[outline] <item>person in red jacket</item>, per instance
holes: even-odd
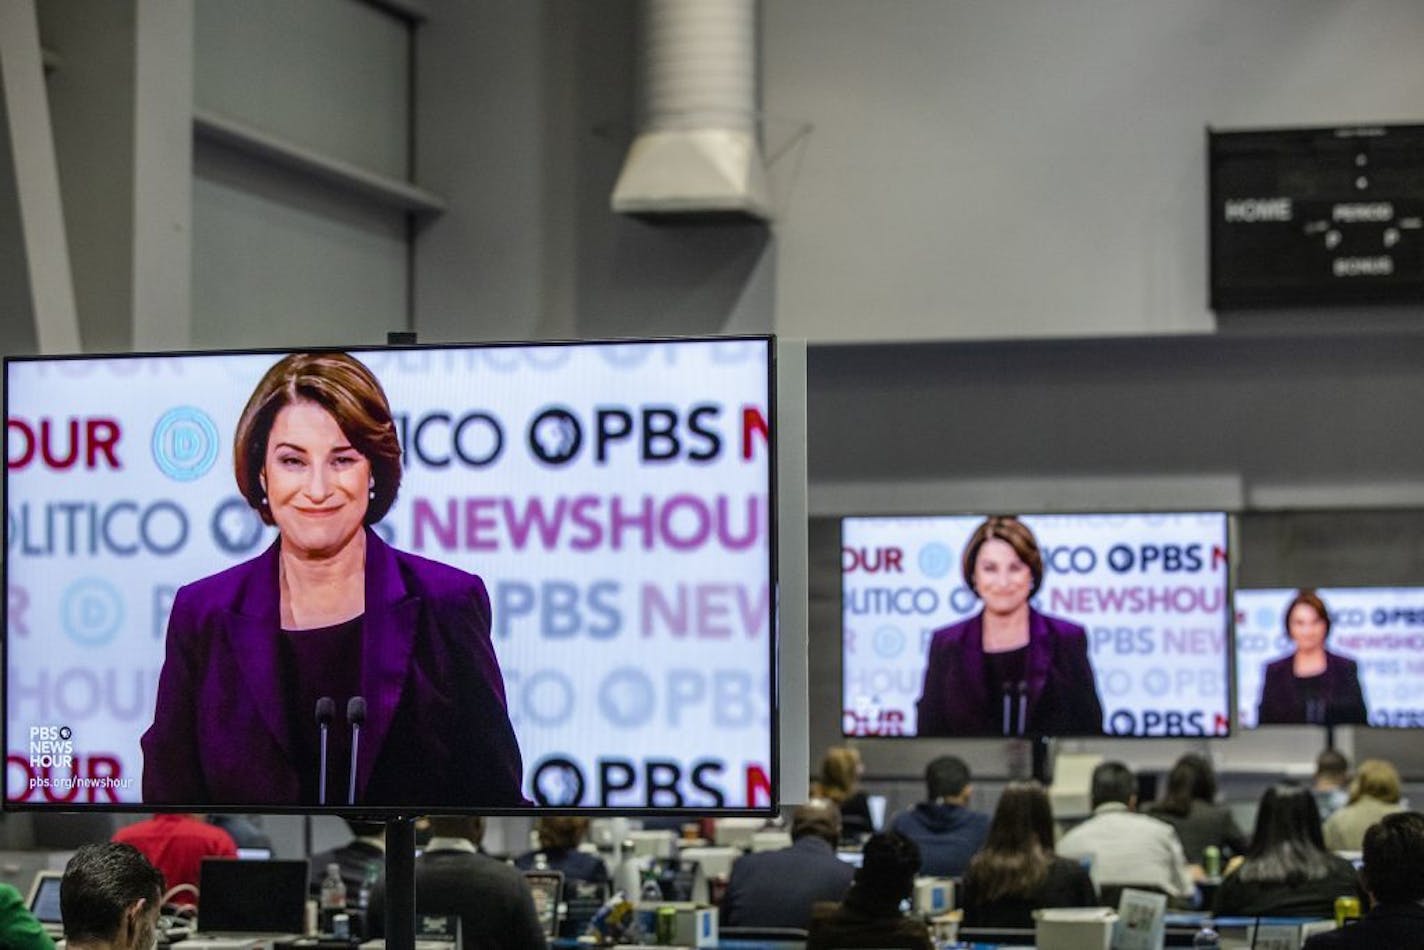
[[[236,859],[237,845],[227,832],[191,814],[157,814],[150,819],[120,828],[112,837],[113,841],[131,845],[143,854],[163,875],[171,894],[178,885],[192,885],[193,892],[181,891],[168,899],[172,903],[197,904],[197,890],[202,859],[209,857]]]

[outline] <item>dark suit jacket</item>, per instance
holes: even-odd
[[[1307,709],[1307,695],[1300,688],[1292,669],[1293,654],[1272,662],[1266,666],[1261,700],[1258,710],[1258,722],[1264,724],[1306,723],[1325,724],[1366,724],[1367,709],[1358,677],[1357,666],[1353,660],[1327,651],[1326,671],[1318,678],[1323,708]]]
[[[359,746],[356,803],[371,805],[523,806],[521,757],[506,710],[502,679],[491,641],[489,599],[481,579],[456,568],[392,549],[368,529],[360,683],[368,711]],[[168,805],[303,805],[299,770],[316,763],[297,764],[288,722],[311,711],[288,711],[282,689],[279,656],[279,541],[258,557],[179,589],[172,607],[153,723],[142,738],[144,803]]]
[[[1416,903],[1378,905],[1356,922],[1335,931],[1314,936],[1306,941],[1304,950],[1424,950],[1424,907]]]
[[[415,868],[416,912],[422,914],[458,915],[461,919],[462,945],[466,950],[539,950],[548,944],[537,916],[531,893],[520,871],[487,855],[457,850],[430,850],[417,860]],[[373,892],[370,904],[370,933],[379,936],[385,933],[385,882],[383,878]]]
[[[1215,844],[1223,853],[1223,866],[1226,858],[1235,855],[1244,855],[1249,844],[1248,838],[1237,824],[1229,807],[1194,799],[1186,816],[1163,810],[1156,805],[1148,809],[1148,814],[1171,825],[1176,830],[1188,862],[1203,865],[1205,848]]]
[[[1031,610],[1029,649],[1025,670],[1026,690],[1025,735],[1100,735],[1103,731],[1103,715],[1088,654],[1086,631],[1081,625]],[[1003,723],[999,708],[1001,685],[986,682],[981,613],[933,633],[921,697],[917,706],[917,735],[925,736],[1003,735]]]
[[[831,846],[823,839],[808,835],[798,839],[788,848],[744,855],[734,863],[720,910],[721,925],[740,927],[791,927],[805,929],[809,927],[813,905],[818,902],[839,902],[845,895],[854,877],[854,867],[837,858]]]

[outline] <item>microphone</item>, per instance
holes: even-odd
[[[334,718],[336,710],[334,700],[328,696],[323,696],[318,699],[315,706],[315,718],[319,728],[319,793],[318,804],[324,805],[326,797],[329,728]]]
[[[1011,697],[1012,685],[1010,682],[1006,681],[1001,684],[1002,696],[1002,723],[1001,734],[1005,736],[1012,735],[1011,725],[1012,707],[1012,701]]]
[[[361,728],[366,719],[367,708],[364,697],[356,696],[350,698],[347,705],[347,718],[351,728],[351,749],[348,794],[348,805],[354,805],[356,794],[357,766],[359,755],[359,740]]]

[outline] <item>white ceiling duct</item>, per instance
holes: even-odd
[[[756,83],[756,0],[642,0],[643,56],[642,96],[645,109],[641,128],[628,152],[610,201],[614,212],[645,215],[735,214],[765,219],[770,216],[765,173],[757,129]]]

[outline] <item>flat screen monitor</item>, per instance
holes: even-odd
[[[1179,737],[1229,735],[1227,516],[1221,512],[1033,514],[1013,516],[851,517],[842,521],[843,694],[842,731],[846,736],[994,736],[1019,735]]]
[[[500,813],[549,808],[635,813],[766,813],[776,805],[775,356],[769,336],[700,339],[6,359],[6,807],[65,810],[418,813]]]
[[[1244,728],[1284,723],[1365,725],[1393,728],[1424,728],[1424,587],[1359,588],[1325,587],[1313,590],[1285,588],[1239,590],[1235,593],[1238,718]],[[1294,669],[1301,649],[1317,657],[1314,665],[1303,656],[1301,676]],[[1319,605],[1324,607],[1329,625],[1319,623]]]

